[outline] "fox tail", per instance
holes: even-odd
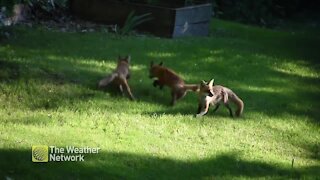
[[[107,76],[101,80],[100,80],[98,85],[100,89],[101,88],[108,86],[118,75],[117,73],[113,73]]]
[[[187,91],[191,91],[198,92],[200,90],[200,86],[197,84],[185,84],[183,88],[185,88],[183,89]]]

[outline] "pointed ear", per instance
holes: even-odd
[[[207,84],[203,79],[200,83],[201,86],[205,86]]]
[[[161,62],[160,61],[159,66],[162,66],[163,64],[163,62]]]
[[[127,55],[126,60],[129,64],[131,60],[131,56],[129,55]]]
[[[209,82],[208,86],[211,88],[214,84],[214,79],[213,79]]]

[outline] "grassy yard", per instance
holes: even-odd
[[[64,33],[46,30],[40,27],[32,28],[16,27],[14,39],[0,43],[0,178],[27,179],[51,179],[55,178],[76,179],[100,178],[115,179],[203,179],[290,178],[314,179],[320,177],[320,117],[319,113],[320,101],[320,55],[319,51],[320,37],[320,28],[302,25],[303,28],[270,30],[213,19],[210,37],[198,38],[165,39],[150,37],[117,37],[111,34],[95,32],[89,33]],[[245,101],[244,115],[240,119],[228,117],[228,110],[222,106],[216,113],[209,112],[204,118],[194,118],[197,108],[197,94],[190,93],[173,107],[169,106],[170,92],[168,88],[161,90],[152,87],[152,80],[148,78],[148,69],[151,60],[158,62],[163,61],[164,65],[173,69],[184,78],[187,83],[198,83],[202,80],[215,79],[216,84],[222,84],[234,90]],[[129,82],[137,101],[133,102],[113,92],[103,92],[96,88],[97,82],[115,67],[118,55],[132,54],[132,77]],[[31,163],[31,149],[32,145],[54,145],[60,147],[70,146],[85,147],[101,147],[101,153],[89,155],[84,162],[65,162]]]

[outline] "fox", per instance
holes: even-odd
[[[198,84],[185,84],[184,80],[175,72],[172,70],[168,68],[163,66],[163,62],[161,62],[157,65],[153,63],[153,60],[150,65],[149,73],[149,78],[154,79],[153,86],[155,87],[159,86],[160,90],[161,89],[165,86],[169,87],[171,90],[171,100],[170,105],[174,106],[178,100],[182,98],[186,95],[188,91],[192,91],[197,92],[200,88]]]
[[[203,80],[200,84],[198,109],[197,112],[196,117],[200,117],[206,115],[211,104],[212,106],[216,105],[216,106],[213,111],[213,112],[217,111],[220,105],[220,104],[224,104],[225,106],[229,111],[229,115],[234,118],[232,110],[229,104],[231,102],[232,102],[237,106],[236,115],[238,118],[243,113],[244,105],[243,101],[230,89],[226,87],[219,85],[215,85],[214,83],[214,79],[212,79],[209,83],[204,82]]]
[[[131,60],[131,56],[129,55],[128,55],[125,57],[124,58],[120,56],[118,57],[118,61],[116,69],[110,74],[101,80],[100,80],[98,84],[99,88],[106,88],[108,85],[113,84],[117,86],[122,95],[124,95],[123,89],[124,87],[128,95],[131,100],[135,100],[135,99],[131,91],[130,87],[128,83],[128,79],[130,79],[130,72],[129,65]]]

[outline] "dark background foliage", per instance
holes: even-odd
[[[319,16],[317,15],[319,12],[320,2],[315,0],[304,1],[302,0],[245,0],[213,0],[212,2],[214,6],[215,15],[218,17],[223,19],[234,20],[246,23],[255,24],[266,26],[272,26],[278,24],[281,20],[292,19],[310,19],[310,18],[319,20]]]
[[[214,11],[216,17],[224,19],[233,20],[245,23],[269,27],[272,27],[279,24],[285,20],[289,19],[308,20],[310,19],[319,21],[320,1],[314,0],[310,0],[306,1],[302,0],[178,0],[174,1],[166,0],[118,0],[116,1],[142,3],[153,5],[171,6],[172,7],[196,4],[208,2],[212,3]],[[31,8],[34,17],[49,18],[54,18],[55,16],[59,16],[68,9],[68,0],[0,0],[0,5],[1,7],[5,6],[7,9],[11,9],[15,3],[21,3],[28,4]],[[108,0],[112,2],[117,0]]]

